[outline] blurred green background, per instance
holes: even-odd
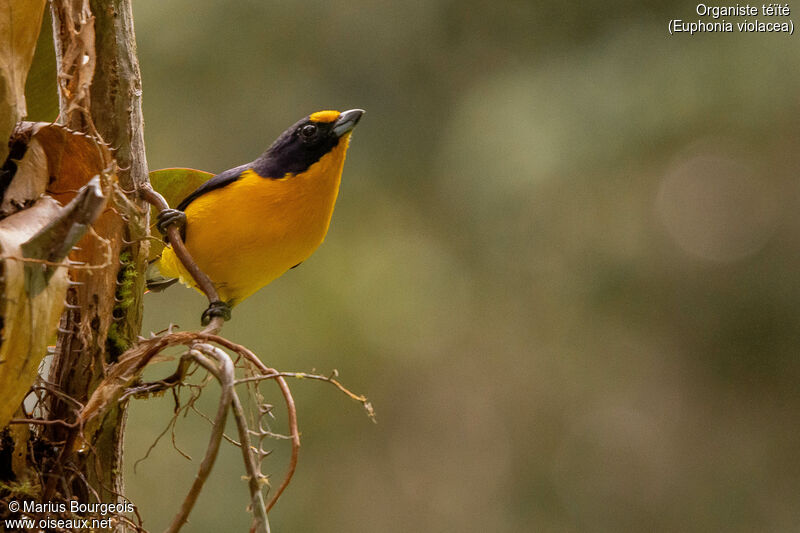
[[[565,4],[525,1],[429,0],[425,2],[334,0],[301,2],[178,0],[139,0],[133,5],[143,78],[148,160],[152,169],[181,165],[217,172],[253,159],[287,126],[315,109],[363,107],[368,112],[355,132],[330,233],[315,256],[238,307],[223,334],[252,348],[267,364],[283,370],[340,370],[342,382],[373,400],[379,423],[372,425],[360,407],[324,383],[292,382],[304,441],[297,476],[271,515],[273,531],[378,532],[432,531],[786,531],[800,528],[800,324],[800,187],[800,49],[795,35],[734,33],[668,36],[669,19],[697,20],[694,3],[611,1]],[[150,530],[163,530],[190,485],[208,440],[208,424],[195,414],[178,422],[175,443],[195,458],[191,463],[171,448],[169,435],[133,473],[133,465],[169,421],[174,401],[167,397],[131,403],[126,446],[127,488]],[[240,452],[226,444],[186,531],[245,531],[250,522]],[[145,330],[159,331],[172,322],[194,329],[206,301],[193,291],[176,287],[146,297]],[[278,481],[286,468],[288,443],[277,440],[264,468]],[[275,396],[275,431],[285,431],[285,413]],[[211,386],[200,405],[213,414],[217,389]],[[151,375],[171,372],[168,364]]]

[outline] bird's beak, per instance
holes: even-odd
[[[356,125],[365,111],[361,109],[353,109],[342,112],[334,123],[333,130],[334,134],[339,137],[351,131]]]

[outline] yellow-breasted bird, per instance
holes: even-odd
[[[290,269],[305,261],[323,241],[328,230],[339,188],[344,161],[352,130],[363,115],[363,109],[343,111],[320,111],[305,117],[284,131],[264,153],[252,162],[225,171],[213,177],[189,195],[174,209],[163,210],[158,216],[158,227],[163,233],[170,224],[179,224],[187,248],[197,264],[212,280],[222,301],[213,303],[203,314],[204,324],[214,316],[229,318],[231,308]],[[194,286],[194,282],[170,247],[166,247],[155,264],[163,277],[148,279],[148,286],[158,289],[178,279],[188,286]]]

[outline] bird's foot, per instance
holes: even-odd
[[[201,324],[204,326],[209,324],[212,318],[217,317],[222,317],[226,321],[231,319],[231,308],[227,303],[220,301],[210,302],[209,307],[202,313]]]
[[[176,225],[179,230],[185,226],[186,222],[186,215],[182,210],[168,208],[158,213],[156,228],[165,236],[169,226]]]

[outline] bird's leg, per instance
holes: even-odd
[[[179,230],[182,230],[186,223],[186,216],[184,212],[180,210],[171,208],[160,211],[157,217],[157,221],[156,228],[165,236],[167,232],[167,228],[173,224],[177,226]]]
[[[226,302],[220,301],[215,301],[210,303],[209,307],[202,313],[201,324],[204,326],[208,324],[213,317],[221,317],[226,321],[231,319],[231,307]]]

